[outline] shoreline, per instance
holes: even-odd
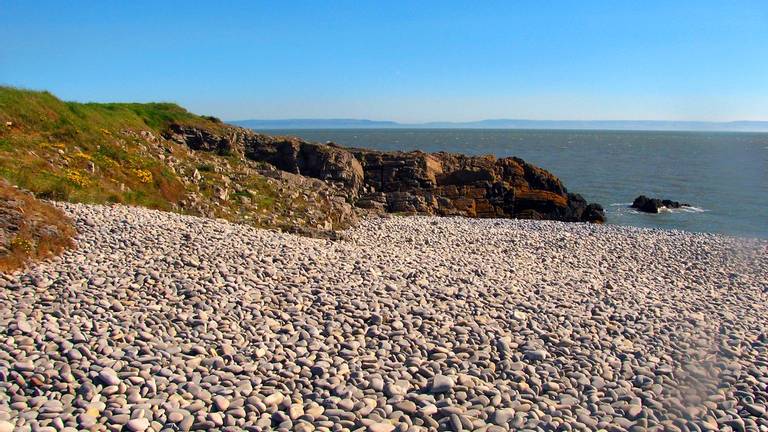
[[[0,423],[21,426],[49,426],[57,418],[61,427],[92,429],[160,430],[171,425],[182,430],[222,429],[327,431],[340,429],[375,431],[477,429],[488,431],[569,427],[576,430],[649,430],[684,426],[708,429],[768,426],[761,389],[752,383],[768,381],[768,283],[768,241],[735,239],[717,235],[545,221],[424,217],[394,217],[364,220],[341,241],[314,239],[226,222],[126,206],[59,205],[77,221],[78,248],[22,272],[0,278],[0,327],[4,328],[0,356]]]
[[[717,237],[739,241],[756,242],[768,242],[768,238],[754,236],[733,234],[725,232],[701,231],[694,231],[678,228],[670,228],[650,226],[641,226],[621,223],[612,218],[601,224],[586,222],[569,222],[554,220],[546,220],[511,218],[481,218],[458,215],[439,216],[417,213],[411,214],[389,213],[361,213],[356,224],[344,228],[332,230],[332,232],[341,235],[341,237],[308,235],[301,232],[269,226],[254,226],[241,221],[234,221],[216,217],[209,217],[193,214],[187,214],[176,211],[149,208],[141,206],[116,203],[105,204],[74,203],[63,201],[52,201],[42,200],[58,208],[65,208],[73,206],[124,207],[148,211],[172,214],[184,217],[188,217],[244,226],[254,229],[290,235],[295,235],[303,238],[325,240],[344,240],[343,235],[352,231],[359,227],[361,223],[383,219],[404,218],[422,218],[434,220],[486,221],[505,223],[511,221],[546,225],[551,224],[557,227],[566,227],[572,224],[581,227],[614,229],[659,232],[668,232],[676,234]],[[652,217],[657,215],[648,215]]]

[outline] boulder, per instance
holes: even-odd
[[[689,206],[689,204],[683,203],[666,199],[650,198],[644,195],[641,195],[634,199],[631,207],[643,212],[650,213],[659,213],[660,208],[677,208]]]

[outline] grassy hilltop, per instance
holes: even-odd
[[[226,154],[194,150],[167,137],[171,125],[189,126],[222,136],[233,136],[243,131],[212,117],[196,115],[173,103],[79,103],[62,101],[49,92],[0,87],[0,177],[21,188],[32,192],[40,199],[88,203],[121,203],[209,217],[217,217],[261,227],[297,230],[324,230],[346,227],[347,221],[341,221],[333,190],[322,181],[278,172],[268,164],[247,159],[240,148]]]
[[[327,235],[334,229],[347,227],[355,217],[338,209],[350,206],[337,198],[336,191],[322,181],[280,172],[270,165],[245,158],[242,149],[235,149],[230,153],[197,151],[168,137],[171,125],[191,126],[197,130],[224,136],[233,136],[243,131],[212,117],[198,116],[173,103],[78,103],[61,101],[49,92],[32,91],[0,86],[0,271],[18,268],[30,260],[55,254],[68,245],[74,231],[62,212],[37,199],[89,203],[120,203],[201,216],[222,218],[236,222],[315,235]]]
[[[43,198],[93,203],[116,202],[169,210],[183,196],[184,188],[178,177],[158,155],[147,148],[146,141],[138,131],[147,131],[158,137],[172,123],[195,125],[211,129],[222,127],[214,119],[197,116],[174,104],[168,103],[137,104],[133,103],[84,103],[64,102],[47,92],[39,92],[0,87],[0,175]],[[188,149],[174,148],[174,152],[185,158]]]

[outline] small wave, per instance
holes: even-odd
[[[615,217],[620,217],[628,215],[638,215],[643,213],[631,207],[631,203],[613,203],[608,206],[609,213]]]
[[[683,207],[673,210],[676,210],[689,213],[700,213],[710,211],[708,210],[703,208],[692,206],[683,206]]]
[[[659,210],[660,213],[700,213],[707,212],[710,210],[702,208],[693,206],[683,206],[679,208],[674,208],[660,207]],[[631,207],[632,203],[613,203],[608,206],[613,207],[618,207],[614,213],[621,215],[622,214],[650,214],[638,210]]]
[[[678,208],[673,208],[661,207],[659,212],[676,213],[701,213],[709,211],[700,207],[690,206],[683,206]]]

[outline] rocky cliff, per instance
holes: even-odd
[[[259,134],[243,128],[231,127],[218,132],[207,131],[188,126],[172,125],[166,133],[166,138],[194,149],[227,154],[237,154],[250,160],[269,163],[282,171],[331,182],[346,191],[348,201],[359,207],[378,211],[480,217],[519,218],[601,223],[606,219],[601,205],[588,203],[580,195],[568,192],[560,180],[551,173],[517,158],[498,158],[491,156],[468,156],[459,154],[411,152],[385,152],[363,149],[344,148],[332,143],[322,144],[309,142],[293,137],[276,137]]]
[[[604,219],[601,209],[566,191],[558,178],[519,159],[408,152],[381,152],[308,142],[297,138],[268,136],[224,123],[212,117],[196,115],[173,103],[83,103],[62,101],[50,93],[0,87],[0,176],[11,184],[47,200],[94,203],[119,203],[214,218],[261,227],[304,233],[313,236],[333,236],[355,224],[361,214],[392,212],[481,217],[508,217],[600,222]]]

